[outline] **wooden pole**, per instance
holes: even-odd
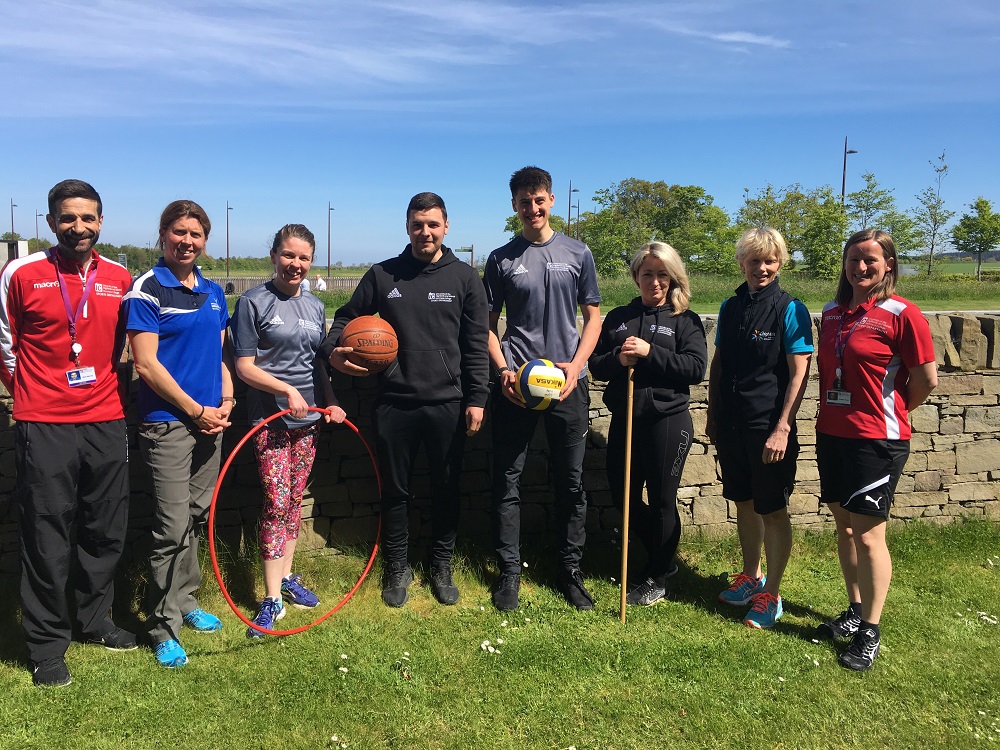
[[[620,615],[621,622],[625,625],[626,619],[627,578],[629,534],[629,509],[632,435],[633,421],[633,395],[634,387],[633,376],[634,368],[630,366],[627,373],[626,427],[625,446],[625,465],[622,533],[622,541]]]

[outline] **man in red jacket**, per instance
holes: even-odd
[[[75,625],[84,641],[115,650],[136,649],[135,635],[116,627],[110,616],[114,574],[123,548],[127,523],[129,494],[127,444],[123,405],[116,372],[124,338],[120,303],[132,280],[126,268],[94,252],[103,220],[101,199],[92,186],[79,180],[66,180],[53,187],[48,196],[48,225],[57,237],[57,246],[7,263],[0,276],[0,379],[14,399],[17,494],[21,514],[22,618],[35,686],[66,686],[72,681],[64,659]],[[66,591],[72,568],[75,608],[73,620]]]

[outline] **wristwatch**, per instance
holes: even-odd
[[[230,402],[234,408],[237,402],[236,397],[230,396],[222,396],[220,400],[219,407],[221,407],[224,402]]]

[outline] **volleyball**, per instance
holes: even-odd
[[[561,390],[565,384],[565,373],[550,360],[542,359],[535,359],[524,364],[518,369],[515,384],[515,389],[517,393],[525,403],[526,407],[533,410],[544,411],[552,408],[559,399]]]

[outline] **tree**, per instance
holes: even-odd
[[[880,228],[892,235],[897,252],[897,256],[901,259],[911,258],[921,246],[921,234],[914,219],[908,214],[899,212],[894,209],[883,214],[880,220]]]
[[[519,216],[517,214],[507,217],[505,224],[504,231],[509,234],[512,239],[521,233],[523,226]],[[550,214],[549,221],[550,227],[557,232],[566,233],[566,222],[564,218],[558,215]]]
[[[896,203],[891,191],[880,187],[873,173],[869,172],[862,175],[866,186],[860,190],[847,194],[847,212],[852,224],[851,228],[855,231],[868,228],[884,228],[884,218],[887,213],[896,211]]]
[[[634,244],[624,218],[612,209],[606,208],[596,213],[590,214],[580,223],[580,239],[589,246],[593,254],[598,273],[604,276],[621,276],[627,269],[631,255],[642,243]]]
[[[981,196],[969,206],[974,210],[974,214],[964,213],[952,230],[951,234],[953,243],[961,253],[977,254],[977,279],[981,281],[981,273],[982,255],[1000,245],[1000,214],[995,213],[991,202]]]
[[[810,199],[813,203],[806,215],[802,241],[802,254],[811,274],[820,278],[837,279],[842,267],[842,246],[848,227],[848,218],[842,205],[829,186],[811,192]]]
[[[929,162],[935,173],[935,185],[930,186],[915,196],[920,205],[912,211],[917,227],[921,234],[922,242],[927,251],[927,275],[931,274],[934,255],[938,240],[944,233],[948,221],[953,217],[955,212],[944,208],[944,201],[941,197],[941,184],[949,169],[945,161],[945,154],[943,151],[936,167],[933,162]]]
[[[740,232],[750,228],[770,227],[775,229],[783,236],[790,253],[802,252],[807,213],[815,203],[800,184],[796,183],[776,190],[770,183],[755,196],[751,197],[748,189],[744,188],[744,204],[738,212],[736,222]]]

